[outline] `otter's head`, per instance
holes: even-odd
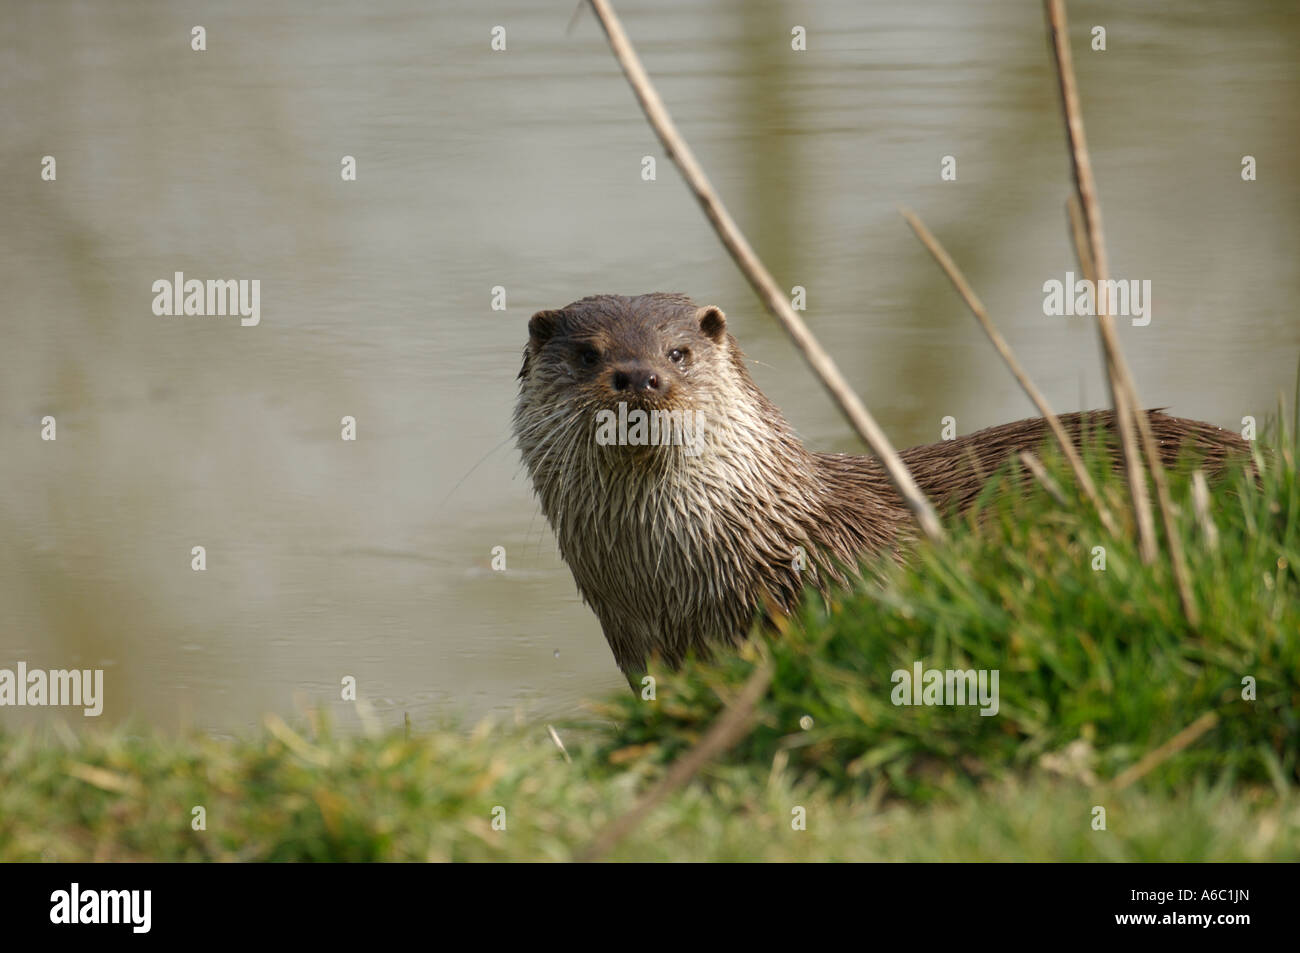
[[[632,297],[613,295],[590,296],[560,309],[540,311],[532,317],[520,375],[520,394],[515,415],[515,430],[527,464],[533,469],[538,454],[550,448],[572,465],[574,456],[588,456],[616,466],[634,458],[643,464],[654,456],[670,464],[684,451],[698,452],[705,436],[692,430],[672,439],[663,428],[711,426],[718,411],[733,413],[740,396],[752,388],[738,346],[727,332],[724,312],[713,306],[699,306],[683,294],[654,293]],[[638,417],[654,428],[654,439],[639,442],[635,428]]]
[[[647,408],[669,408],[690,402],[699,403],[709,396],[700,392],[707,386],[706,371],[727,354],[729,341],[723,311],[713,306],[700,307],[683,294],[655,293],[631,297],[612,295],[589,296],[562,309],[538,311],[529,322],[529,339],[519,377],[537,398],[549,391],[556,400],[567,403],[582,402],[594,409],[615,408],[621,401]]]

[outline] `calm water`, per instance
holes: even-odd
[[[509,442],[509,420],[528,315],[593,292],[681,291],[725,309],[762,385],[814,447],[855,449],[851,433],[731,265],[646,126],[590,14],[566,34],[574,2],[121,3],[6,0],[0,13],[0,315],[0,666],[105,668],[104,718],[227,732],[313,703],[354,724],[339,681],[350,674],[386,723],[502,711],[554,717],[623,684],[593,616],[581,605]],[[1069,172],[1039,3],[694,2],[617,4],[651,74],[731,210],[783,285],[808,288],[808,320],[898,445],[933,441],[950,413],[963,433],[1033,412],[896,209],[911,205],[944,241],[1058,411],[1105,402],[1094,333],[1084,319],[1044,317],[1042,284],[1073,264],[1062,212]],[[1295,381],[1300,207],[1300,20],[1292,3],[1073,3],[1073,42],[1115,274],[1153,282],[1153,322],[1121,333],[1145,402],[1227,426],[1268,412]],[[261,324],[242,328],[237,317],[155,316],[152,283],[179,271],[189,277],[261,280]],[[808,52],[789,51],[791,25],[808,27]],[[1108,51],[1088,50],[1090,25],[1106,25]],[[658,157],[658,181],[641,181],[642,155]],[[942,156],[957,157],[957,181],[940,182]],[[509,572],[490,571],[492,547],[505,546]],[[1244,154],[1257,157],[1258,182],[1240,180]],[[341,181],[342,156],[357,157],[357,181]],[[32,722],[32,710],[1,709],[5,723]],[[340,440],[342,416],[356,417],[358,440]],[[190,50],[193,25],[207,28],[207,51]],[[490,30],[506,26],[507,51],[490,50]],[[57,441],[39,439],[43,416],[57,418]],[[57,180],[41,181],[42,156],[55,156]],[[508,309],[491,310],[492,287],[506,288]],[[195,545],[206,547],[207,571],[190,569]]]

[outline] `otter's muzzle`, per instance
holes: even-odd
[[[664,397],[671,386],[663,374],[645,364],[623,364],[614,368],[611,377],[611,386],[614,391],[632,396],[653,397]]]

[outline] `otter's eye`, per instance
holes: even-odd
[[[669,351],[668,356],[669,360],[674,363],[680,363],[684,360],[686,352],[682,349],[676,349],[676,348]]]
[[[579,351],[579,359],[584,366],[590,367],[596,365],[600,358],[600,354],[594,347],[584,346]]]

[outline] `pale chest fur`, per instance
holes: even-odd
[[[635,460],[622,460],[616,467],[590,463],[590,469],[570,476],[541,502],[584,599],[593,607],[621,667],[635,667],[655,648],[674,665],[688,649],[710,643],[732,643],[745,635],[755,610],[773,587],[787,597],[801,582],[796,564],[800,547],[807,546],[814,505],[790,487],[799,474],[786,473],[783,481],[753,464],[753,456],[730,455],[722,442],[710,457],[677,461],[678,467],[637,467]]]

